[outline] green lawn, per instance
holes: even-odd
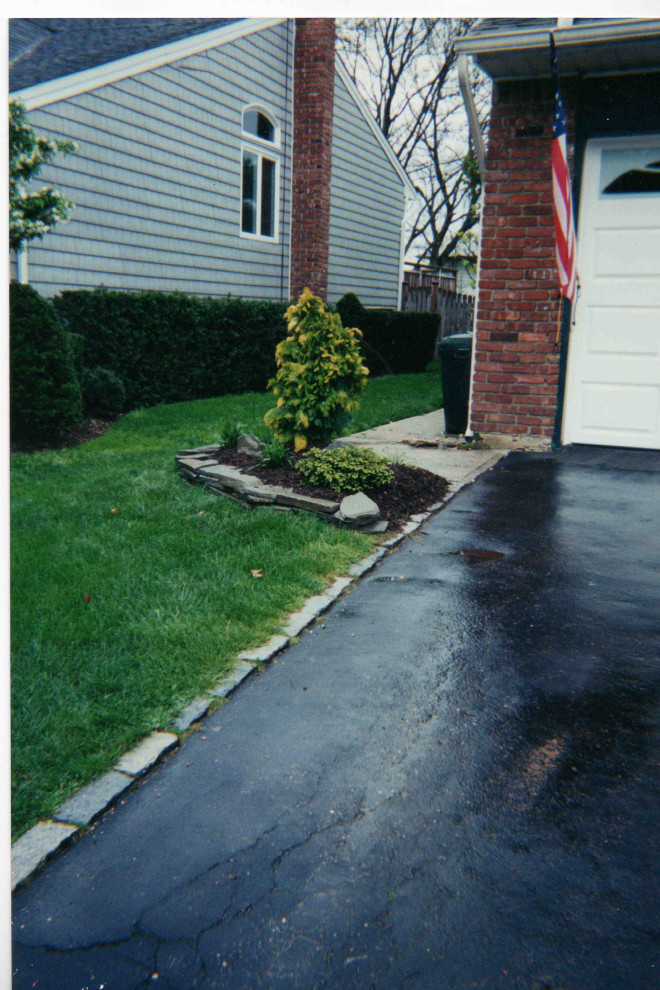
[[[173,459],[177,449],[216,441],[223,422],[239,420],[249,430],[268,435],[261,418],[273,401],[267,394],[249,394],[152,408],[128,414],[100,439],[68,450],[11,456],[12,551],[12,768],[14,837],[48,814],[79,786],[107,768],[119,754],[155,727],[167,728],[181,708],[223,674],[241,650],[257,645],[278,630],[284,615],[369,551],[374,538],[331,527],[308,515],[288,516],[266,509],[248,513],[234,503],[185,485],[175,472]],[[376,379],[368,384],[353,431],[439,408],[439,376],[426,374]],[[251,577],[251,568],[264,569],[262,580]]]

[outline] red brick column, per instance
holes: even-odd
[[[558,385],[558,355],[555,346],[559,308],[552,199],[551,155],[553,100],[549,82],[505,83],[494,99],[490,123],[482,235],[471,426],[474,431],[552,436]],[[562,88],[571,129],[573,96],[569,86]]]
[[[325,300],[327,294],[332,138],[335,61],[335,21],[330,18],[297,18],[295,42],[293,151],[292,158],[292,210],[290,291],[295,299],[306,286]]]

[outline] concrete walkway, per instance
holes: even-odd
[[[423,468],[445,478],[451,484],[458,486],[472,482],[481,473],[491,467],[507,453],[507,449],[473,450],[461,450],[442,447],[445,425],[443,410],[438,410],[427,414],[389,423],[345,438],[349,442],[368,447],[383,455],[398,461]],[[406,441],[421,442],[426,446],[416,446]]]
[[[236,694],[79,840],[16,893],[14,908],[14,990],[370,990],[622,990],[657,990],[659,940],[657,819],[660,691],[657,580],[660,457],[652,453],[565,450],[558,454],[512,454],[465,489],[379,565],[271,665],[248,679]]]

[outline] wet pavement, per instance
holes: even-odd
[[[405,542],[276,661],[244,684],[235,697],[95,826],[15,895],[14,987],[44,990],[210,990],[293,990],[466,990],[473,987],[541,990],[655,990],[658,986],[658,697],[660,685],[657,582],[660,454],[571,448],[556,454],[510,454]]]

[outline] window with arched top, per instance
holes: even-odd
[[[278,235],[279,178],[281,163],[279,151],[280,134],[276,119],[266,109],[259,106],[247,106],[242,112],[241,183],[241,208],[240,231],[242,236],[259,239],[276,240]]]

